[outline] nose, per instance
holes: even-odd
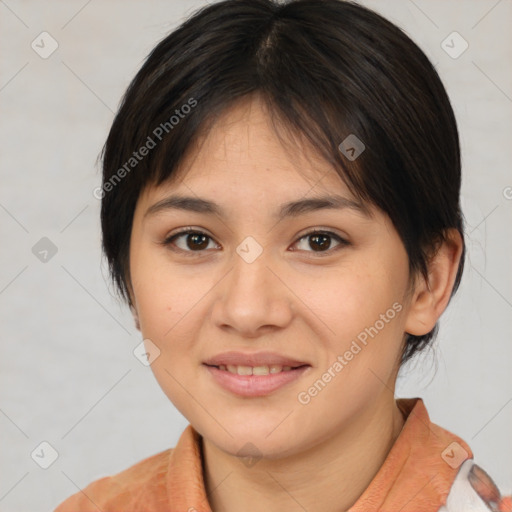
[[[233,255],[233,268],[219,286],[217,292],[216,301],[212,311],[213,321],[220,328],[235,331],[242,337],[253,338],[257,337],[264,333],[286,327],[291,322],[293,315],[293,294],[286,285],[283,273],[279,271],[278,265],[272,264],[271,259],[265,250],[254,261],[249,262],[237,254]]]

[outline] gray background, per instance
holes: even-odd
[[[205,1],[32,1],[0,0],[0,37],[2,48],[0,84],[0,143],[1,165],[0,210],[1,247],[0,284],[1,343],[0,373],[0,512],[51,511],[64,499],[93,480],[117,472],[150,455],[174,445],[188,422],[178,413],[159,388],[151,372],[131,352],[142,341],[128,310],[110,294],[100,250],[99,202],[91,192],[101,183],[96,161],[122,93],[154,44]],[[468,261],[461,288],[443,316],[434,355],[428,353],[400,372],[397,397],[423,396],[432,420],[468,441],[478,461],[505,492],[512,491],[512,323],[512,187],[512,76],[512,5],[509,0],[365,2],[399,25],[418,43],[435,64],[449,92],[459,122],[463,154],[463,207],[467,222]],[[60,455],[48,469],[41,468],[30,455],[43,440],[49,442]],[[448,55],[440,44],[455,30],[469,43],[469,48],[457,58]],[[45,60],[30,47],[33,40],[42,47],[40,32],[47,31],[60,46]],[[31,250],[45,236],[58,248],[42,262]],[[39,461],[48,460],[49,450],[39,448]],[[463,48],[451,37],[452,52]]]

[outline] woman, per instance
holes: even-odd
[[[436,72],[422,51],[398,28],[367,8],[337,0],[227,0],[202,8],[155,47],[128,89],[105,144],[103,157],[102,214],[103,246],[115,284],[131,309],[144,339],[145,356],[165,394],[190,423],[174,448],[156,454],[114,476],[99,479],[61,504],[56,512],[100,510],[198,512],[281,510],[335,511],[423,511],[512,510],[484,470],[473,463],[473,454],[465,441],[431,422],[422,399],[394,399],[395,382],[401,365],[433,342],[439,319],[459,285],[464,265],[464,228],[459,198],[461,177],[457,127],[447,94]]]

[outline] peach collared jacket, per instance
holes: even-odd
[[[406,420],[401,432],[376,475],[348,512],[512,512],[512,501],[510,496],[502,496],[494,483],[484,470],[474,463],[471,449],[462,439],[431,422],[424,404],[421,398],[397,399],[398,405]],[[175,447],[153,455],[117,474],[94,481],[82,490],[71,496],[58,506],[55,512],[212,512],[207,497],[203,478],[201,440],[197,431],[189,424],[181,435]]]

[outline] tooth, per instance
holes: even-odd
[[[279,373],[283,371],[289,371],[293,368],[291,366],[273,365],[263,365],[254,367],[241,365],[240,366],[234,365],[220,365],[217,367],[221,370],[227,371],[234,374],[243,375],[265,375]]]
[[[253,374],[253,370],[251,366],[239,366],[238,365],[237,370],[238,375],[251,375]]]
[[[267,366],[256,366],[258,367],[253,367],[252,373],[254,374],[252,375],[268,375],[269,373],[269,367]]]

